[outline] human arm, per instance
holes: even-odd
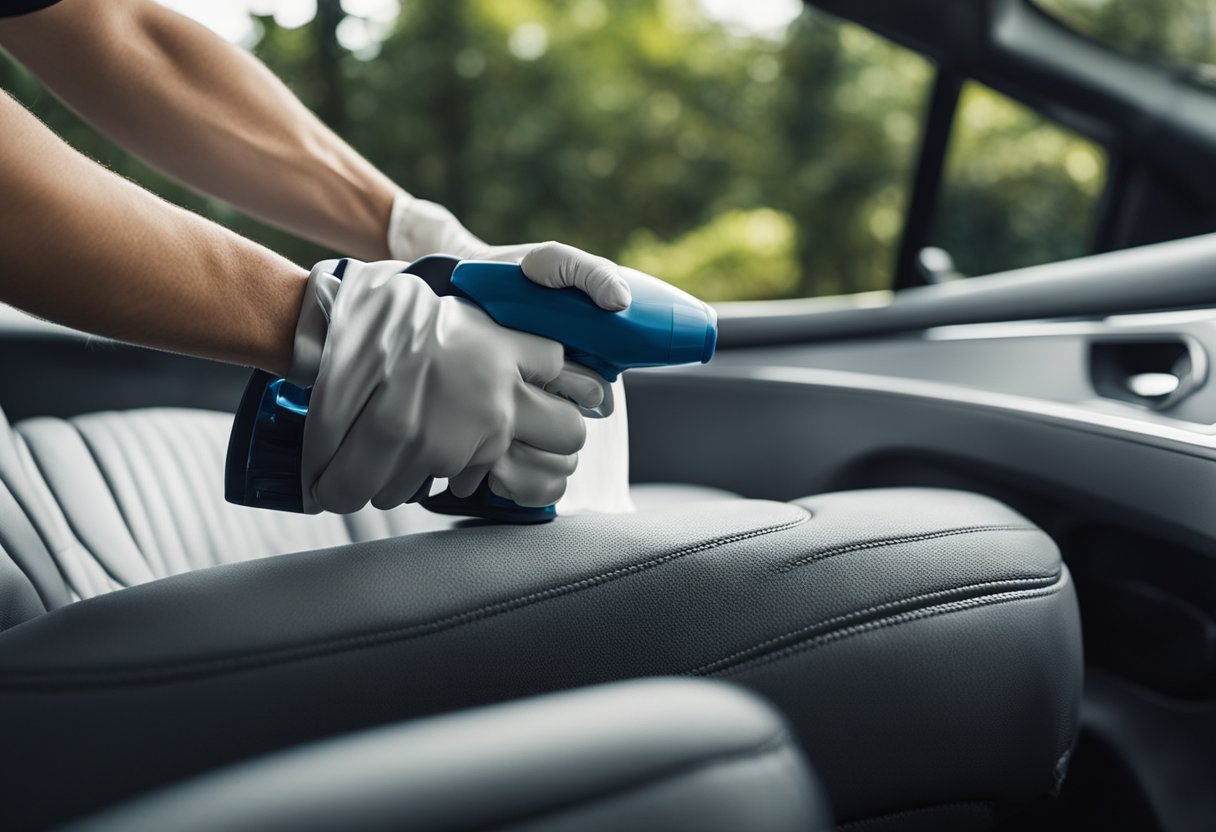
[[[605,308],[618,311],[629,304],[629,291],[614,263],[568,246],[528,244],[492,247],[471,233],[443,206],[411,196],[399,188],[313,115],[276,76],[255,58],[188,19],[149,0],[73,0],[27,16],[0,21],[0,44],[26,65],[59,97],[117,143],[193,189],[222,199],[271,224],[361,258],[412,260],[438,251],[467,258],[521,262],[528,277],[550,287],[576,286]]]
[[[53,321],[112,338],[215,359],[258,366],[278,374],[307,372],[317,416],[309,419],[305,445],[306,487],[317,496],[311,510],[355,511],[371,499],[384,509],[409,499],[426,476],[455,476],[468,469],[489,475],[497,493],[539,506],[560,498],[584,437],[582,421],[574,405],[540,390],[563,373],[559,344],[496,326],[479,310],[454,298],[438,298],[420,281],[399,275],[401,262],[349,265],[340,295],[334,278],[326,299],[340,298],[308,354],[316,363],[305,370],[297,347],[306,330],[297,325],[310,283],[304,271],[269,251],[202,218],[160,200],[73,151],[6,94],[0,97],[0,299]]]
[[[0,21],[0,44],[39,77],[55,94],[97,128],[136,155],[195,190],[223,199],[246,213],[346,253],[370,260],[387,258],[386,229],[396,186],[313,115],[277,77],[252,55],[228,43],[200,25],[150,0],[71,0],[35,13]]]
[[[71,149],[8,95],[0,93],[0,285],[0,299],[41,317],[106,337],[285,373],[290,363],[294,333],[307,273],[275,253],[194,214],[167,203]]]

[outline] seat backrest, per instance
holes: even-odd
[[[70,602],[72,596],[52,553],[71,544],[68,538],[56,533],[52,507],[46,504],[46,495],[38,487],[37,475],[26,447],[0,410],[0,631]]]
[[[1,545],[8,551],[8,582],[24,591],[6,591],[0,600],[13,623],[66,603],[191,570],[272,555],[450,527],[454,521],[411,504],[383,512],[369,507],[350,515],[304,515],[258,510],[225,503],[222,486],[224,451],[231,422],[230,414],[182,408],[150,408],[138,410],[96,413],[64,419],[40,416],[11,426],[0,413],[0,482],[7,490],[0,498]]]

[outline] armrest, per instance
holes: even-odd
[[[355,832],[408,829],[436,832],[447,830],[517,828],[587,832],[649,828],[771,832],[807,832],[829,828],[823,798],[780,717],[759,698],[722,683],[685,680],[644,680],[589,688],[368,731],[271,755],[175,786],[72,827],[77,832],[290,829],[299,832],[345,829]]]

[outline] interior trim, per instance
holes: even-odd
[[[1085,406],[1049,401],[1020,395],[980,390],[942,382],[892,377],[840,370],[767,366],[734,366],[718,369],[711,366],[697,370],[699,376],[712,376],[718,380],[736,380],[766,384],[812,387],[923,399],[958,408],[995,410],[1071,428],[1110,436],[1173,451],[1216,459],[1216,426],[1181,421],[1175,426],[1097,410],[1097,401]]]
[[[1089,318],[1148,310],[1157,311],[1216,306],[1216,233],[930,286],[914,287],[894,293],[870,293],[844,298],[718,303],[720,327],[719,349],[883,335],[952,325],[1054,318]]]

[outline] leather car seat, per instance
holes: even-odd
[[[279,752],[170,787],[71,827],[72,832],[274,832],[370,832],[408,830],[435,832],[612,832],[650,829],[671,832],[824,832],[831,827],[826,801],[781,717],[768,704],[734,686],[702,680],[636,680],[549,695],[370,730]]]
[[[17,426],[29,454],[25,455],[30,487],[46,510],[43,524],[56,542],[56,559],[74,598],[85,598],[193,569],[285,553],[451,528],[461,522],[458,518],[431,513],[412,503],[387,512],[368,508],[350,515],[302,515],[251,509],[226,503],[222,494],[223,468],[231,415],[208,411],[166,408],[84,415],[70,420],[37,417]],[[642,510],[733,496],[726,491],[683,485],[642,485],[632,489],[637,506]]]
[[[727,679],[757,691],[781,709],[818,770],[839,822],[867,821],[866,829],[981,828],[1001,809],[1057,789],[1074,739],[1081,678],[1079,621],[1070,579],[1050,538],[1010,508],[978,495],[934,489],[891,489],[825,494],[781,504],[697,491],[657,491],[662,508],[630,516],[572,516],[542,527],[473,526],[432,530],[437,520],[414,509],[310,518],[244,509],[222,503],[220,468],[229,420],[218,413],[148,410],[26,422],[0,434],[0,595],[0,776],[6,784],[8,829],[61,822],[171,782],[265,753],[368,727],[569,688],[640,676],[675,675]]]

